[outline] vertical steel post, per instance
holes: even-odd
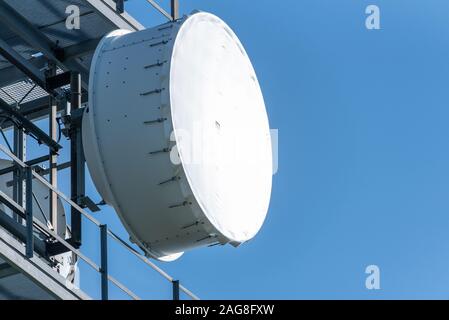
[[[172,281],[173,291],[173,300],[177,300],[176,301],[180,300],[180,295],[179,280],[174,280]]]
[[[52,140],[57,141],[57,102],[54,97],[50,96],[49,99],[49,134]],[[49,203],[50,213],[49,211],[50,221],[56,234],[59,234],[58,226],[57,203],[57,194],[53,191],[49,189]],[[52,186],[57,190],[57,153],[50,150],[49,159],[49,181]],[[55,76],[56,74],[56,67],[53,63],[49,63],[49,70],[47,74],[48,77]]]
[[[179,17],[179,0],[171,0],[171,15],[173,20],[177,20]]]
[[[100,236],[101,258],[101,264],[100,268],[101,276],[101,299],[104,300],[108,300],[108,270],[107,237],[107,225],[100,225]]]
[[[71,144],[71,200],[80,205],[80,201],[84,194],[84,157],[81,139],[81,120],[79,114],[79,109],[81,105],[81,75],[77,72],[72,72],[71,77],[71,120],[70,134]],[[75,245],[79,247],[81,244],[81,234],[82,228],[81,213],[72,206],[71,213],[72,239]]]
[[[24,186],[23,173],[22,168],[18,166],[13,172],[13,200],[21,206],[23,207],[25,205],[24,200]],[[24,134],[23,130],[16,127],[14,127],[13,148],[14,153],[21,161],[25,161],[26,136]],[[14,214],[15,220],[21,224],[22,220],[18,215]]]
[[[33,177],[32,172],[32,168],[27,166],[26,171],[26,228],[27,232],[26,243],[26,256],[29,258],[33,258],[34,248],[33,221],[33,207],[32,184]]]

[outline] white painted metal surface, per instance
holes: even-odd
[[[252,65],[243,47],[235,34],[224,22],[214,15],[202,12],[150,29],[131,33],[125,30],[114,31],[102,40],[95,53],[90,75],[89,106],[83,118],[83,141],[87,163],[95,185],[106,202],[114,207],[131,237],[149,256],[166,261],[174,260],[187,250],[210,245],[231,243],[234,247],[253,238],[262,226],[267,213],[271,191],[272,159],[269,125],[262,94]]]

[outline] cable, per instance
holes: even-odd
[[[60,141],[62,136],[61,120],[61,118],[60,117],[56,118],[58,126],[58,136],[57,143],[59,144]]]

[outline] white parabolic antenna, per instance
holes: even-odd
[[[83,142],[87,164],[96,187],[106,202],[114,207],[134,243],[138,244],[149,256],[166,261],[177,259],[184,251],[198,247],[229,243],[236,246],[253,238],[260,229],[266,217],[270,199],[272,178],[272,155],[269,125],[262,93],[254,70],[245,50],[235,34],[221,19],[209,13],[197,12],[180,20],[138,32],[119,30],[112,32],[103,39],[96,50],[90,73],[89,106],[83,117]]]

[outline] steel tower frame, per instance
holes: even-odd
[[[0,175],[13,173],[13,195],[12,199],[0,191],[0,202],[14,212],[13,221],[9,220],[0,211],[0,226],[27,245],[22,257],[26,263],[37,254],[41,256],[52,256],[65,252],[71,251],[90,264],[79,250],[82,244],[82,235],[81,220],[83,216],[94,222],[99,227],[101,236],[101,266],[93,266],[102,276],[102,299],[108,299],[108,281],[112,282],[132,297],[137,297],[107,273],[107,236],[112,237],[171,282],[173,286],[173,299],[179,299],[180,290],[195,298],[197,297],[127,244],[105,226],[101,224],[83,210],[87,208],[94,212],[100,210],[100,204],[95,204],[85,193],[85,163],[81,135],[81,121],[84,108],[88,98],[89,60],[98,43],[107,31],[122,28],[138,31],[144,28],[125,11],[126,0],[64,0],[68,5],[72,2],[83,7],[83,17],[98,21],[105,32],[80,39],[67,37],[70,41],[66,39],[58,39],[58,33],[51,29],[56,23],[50,27],[34,23],[19,11],[12,0],[0,0],[0,55],[8,64],[0,70],[0,131],[8,145],[9,150],[2,146],[1,150],[14,161],[11,167],[0,170]],[[66,199],[71,207],[71,236],[68,240],[58,237],[57,199],[64,196],[58,191],[57,172],[70,167],[70,199]],[[53,228],[49,231],[34,218],[32,210],[32,179],[41,180],[49,189],[50,222]],[[48,155],[28,160],[26,138],[27,134],[48,148]],[[154,9],[168,19],[174,21],[179,18],[179,0],[170,0],[170,12],[165,11],[155,0],[142,0],[148,2]],[[58,162],[58,153],[62,147],[58,141],[58,128],[61,129],[61,122],[64,127],[59,134],[64,133],[70,141],[70,161],[63,163]],[[20,101],[4,89],[19,84],[28,84],[32,87],[21,93]],[[51,242],[45,242],[32,235],[36,227],[51,238]],[[48,119],[49,129],[46,133],[32,121],[39,119]],[[48,10],[50,16],[55,9],[48,4],[48,0],[32,0]],[[13,129],[13,145],[10,146],[3,132],[4,129]],[[42,94],[32,99],[30,97],[37,87]],[[3,38],[1,29],[12,31]],[[45,162],[49,164],[48,170],[40,165]],[[44,175],[48,175],[50,179],[44,181]],[[20,51],[21,46],[26,46],[26,50]]]

